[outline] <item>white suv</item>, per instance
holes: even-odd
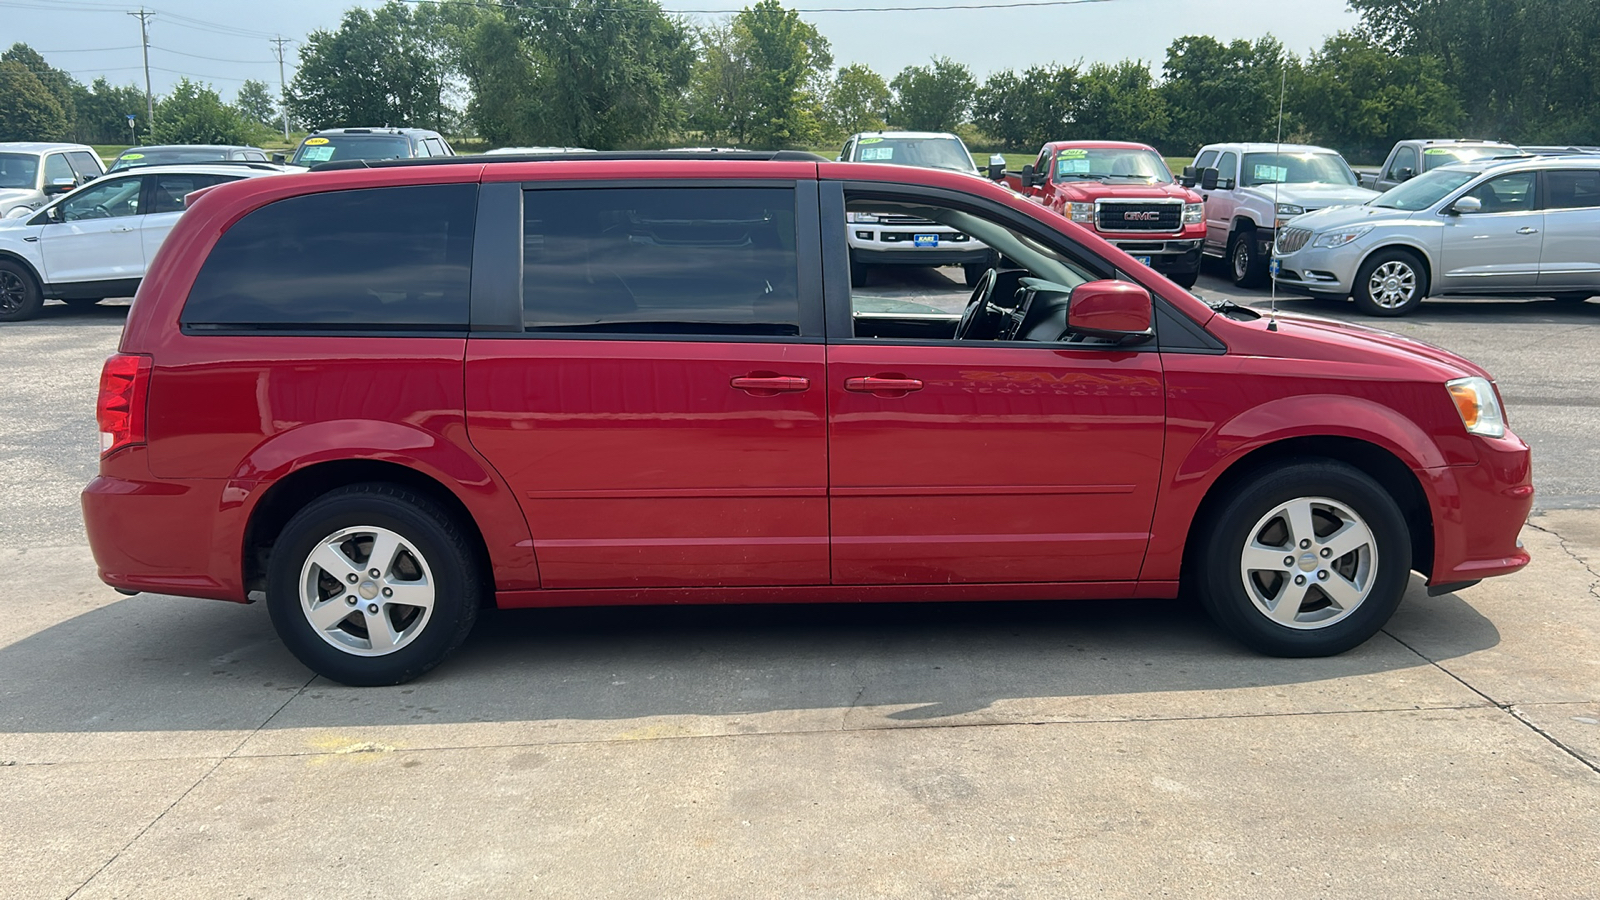
[[[994,262],[995,254],[985,245],[967,235],[911,215],[850,212],[847,216],[852,285],[859,287],[865,285],[869,265],[901,265],[933,267],[962,265],[966,284],[973,287]],[[881,131],[851,135],[837,159],[843,162],[865,162],[951,170],[982,178],[961,138],[949,133]]]
[[[37,314],[46,298],[57,298],[74,305],[91,305],[107,297],[132,296],[149,263],[184,210],[185,197],[192,191],[228,181],[301,170],[261,163],[214,163],[147,167],[103,177],[52,202],[31,215],[0,220],[0,322],[25,320]]]
[[[16,215],[25,215],[43,205],[52,196],[65,193],[103,175],[106,167],[91,147],[79,144],[30,142],[0,142],[0,218]]]

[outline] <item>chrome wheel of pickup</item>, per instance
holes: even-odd
[[[1257,610],[1279,625],[1297,629],[1318,629],[1337,623],[1352,614],[1371,594],[1379,560],[1376,539],[1366,522],[1347,505],[1325,497],[1299,497],[1278,506],[1256,521],[1241,552],[1240,575],[1246,592]]]
[[[319,637],[339,650],[358,656],[383,656],[400,650],[417,638],[430,622],[435,600],[435,583],[427,560],[412,542],[390,529],[372,526],[342,528],[319,541],[303,564],[300,582],[301,611]]]

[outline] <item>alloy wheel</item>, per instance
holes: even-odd
[[[435,604],[435,582],[428,563],[414,544],[394,531],[376,526],[358,526],[341,529],[318,541],[304,562],[299,583],[300,609],[320,638],[342,651],[356,656],[382,656],[398,651],[413,642],[427,626]]]
[[[1327,627],[1348,617],[1366,600],[1373,590],[1379,560],[1375,535],[1362,517],[1344,503],[1324,497],[1300,497],[1281,504],[1260,518],[1249,532],[1240,556],[1240,576],[1247,594],[1257,610],[1278,625],[1307,631]]]
[[[1390,260],[1376,267],[1369,276],[1368,293],[1373,303],[1382,309],[1397,309],[1409,303],[1416,295],[1417,287],[1417,274],[1411,266],[1398,260]]]
[[[27,287],[20,276],[10,271],[0,271],[0,314],[17,312],[25,304]]]

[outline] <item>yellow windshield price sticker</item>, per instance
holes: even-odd
[[[1065,159],[1083,159],[1088,157],[1088,151],[1084,149],[1066,149],[1061,151],[1060,158]]]
[[[870,144],[882,142],[882,138],[864,138],[858,143],[863,144]]]
[[[309,138],[305,141],[305,145],[322,145],[328,143],[328,139],[320,137],[315,137]]]
[[[138,153],[126,153],[121,157],[124,159],[140,159],[144,158],[144,154]]]
[[[1442,148],[1428,148],[1424,150],[1424,155],[1452,155],[1450,150]]]

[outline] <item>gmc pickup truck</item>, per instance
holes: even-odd
[[[1064,141],[1044,144],[1035,162],[1018,174],[1004,174],[1003,181],[1012,189],[1086,227],[1187,289],[1195,284],[1199,271],[1202,239],[1205,235],[1201,195],[1176,183],[1160,154],[1144,144],[1104,141]]]
[[[1411,139],[1398,142],[1391,151],[1386,161],[1377,172],[1361,176],[1361,186],[1384,192],[1411,178],[1443,165],[1486,158],[1518,156],[1523,154],[1518,147],[1505,142],[1456,139]]]
[[[1204,253],[1227,259],[1234,284],[1252,288],[1266,283],[1275,234],[1290,218],[1326,207],[1362,205],[1378,193],[1359,186],[1355,173],[1337,151],[1306,145],[1263,143],[1230,143],[1203,146],[1192,167],[1201,174],[1205,225]]]

